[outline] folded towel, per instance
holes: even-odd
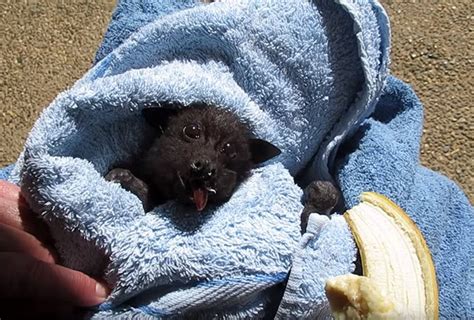
[[[469,319],[474,317],[474,246],[472,241],[474,232],[474,210],[468,199],[457,185],[445,177],[419,165],[419,150],[423,119],[422,105],[410,87],[399,80],[389,77],[382,96],[372,116],[364,122],[354,137],[347,141],[345,152],[340,154],[337,165],[338,179],[349,208],[358,202],[358,197],[362,191],[374,191],[386,195],[402,207],[411,217],[420,229],[425,238],[433,256],[438,280],[440,299],[440,317],[447,319],[457,318]]]
[[[121,0],[118,4],[104,42],[96,57],[97,64],[70,89],[58,96],[37,121],[10,178],[20,184],[25,198],[50,226],[56,245],[65,265],[97,276],[105,269],[105,278],[114,289],[109,299],[96,313],[95,317],[126,316],[154,317],[179,316],[249,318],[276,315],[280,318],[303,318],[329,315],[323,290],[324,282],[328,277],[354,271],[355,245],[343,218],[310,216],[307,233],[301,238],[299,228],[302,192],[292,178],[298,174],[300,185],[315,178],[330,179],[338,183],[348,206],[355,204],[361,191],[375,191],[391,197],[411,215],[424,233],[434,257],[441,289],[441,316],[472,314],[469,296],[474,290],[461,284],[472,265],[472,207],[459,189],[446,179],[418,166],[418,146],[422,117],[419,100],[403,83],[391,77],[386,85],[389,41],[388,21],[383,9],[374,1],[227,1],[204,5],[196,1],[151,1]],[[255,135],[276,145],[284,152],[265,166],[255,169],[227,203],[197,217],[178,204],[170,202],[145,215],[136,196],[101,178],[112,166],[139,152],[149,132],[140,114],[142,109],[160,101],[176,101],[186,105],[200,101],[230,110],[251,126]]]

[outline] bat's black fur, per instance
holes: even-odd
[[[238,184],[244,180],[253,166],[277,156],[280,152],[278,148],[263,140],[252,138],[249,128],[231,112],[211,106],[197,104],[181,109],[175,104],[146,109],[143,113],[148,123],[157,129],[156,136],[149,149],[144,152],[138,160],[127,168],[115,168],[106,175],[106,179],[117,182],[140,198],[145,209],[150,210],[156,205],[172,199],[185,203],[194,202],[199,212],[206,206],[207,202],[222,203],[229,199]],[[304,197],[305,206],[301,216],[301,230],[305,232],[310,213],[330,214],[340,198],[339,192],[330,182],[314,181],[305,188]]]
[[[228,200],[239,183],[245,179],[253,166],[277,156],[280,152],[278,148],[263,140],[252,138],[249,128],[231,112],[216,107],[196,104],[179,110],[177,105],[145,109],[143,114],[148,122],[157,128],[157,135],[149,149],[133,164],[126,169],[122,168],[113,169],[107,174],[106,179],[118,182],[126,189],[132,192],[142,200],[145,210],[150,210],[157,204],[173,199],[183,203],[190,203],[194,202],[198,211],[203,210],[207,203],[221,203]]]

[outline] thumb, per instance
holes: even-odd
[[[37,260],[28,256],[16,253],[0,253],[0,265],[4,266],[0,274],[0,299],[27,299],[51,301],[66,302],[76,306],[93,306],[102,303],[106,298],[109,291],[103,284],[84,274],[61,266]]]

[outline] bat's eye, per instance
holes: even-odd
[[[229,143],[225,143],[221,149],[220,152],[225,154],[230,158],[232,159],[236,157],[237,153],[234,145],[228,142]]]
[[[186,138],[193,139],[199,139],[201,134],[201,129],[199,125],[197,124],[188,124],[190,125],[186,125],[183,129],[183,134]]]

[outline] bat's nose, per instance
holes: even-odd
[[[206,159],[198,159],[200,160],[193,161],[190,166],[192,175],[198,178],[207,179],[209,179],[213,177],[216,173],[216,168],[214,164],[210,161]]]

